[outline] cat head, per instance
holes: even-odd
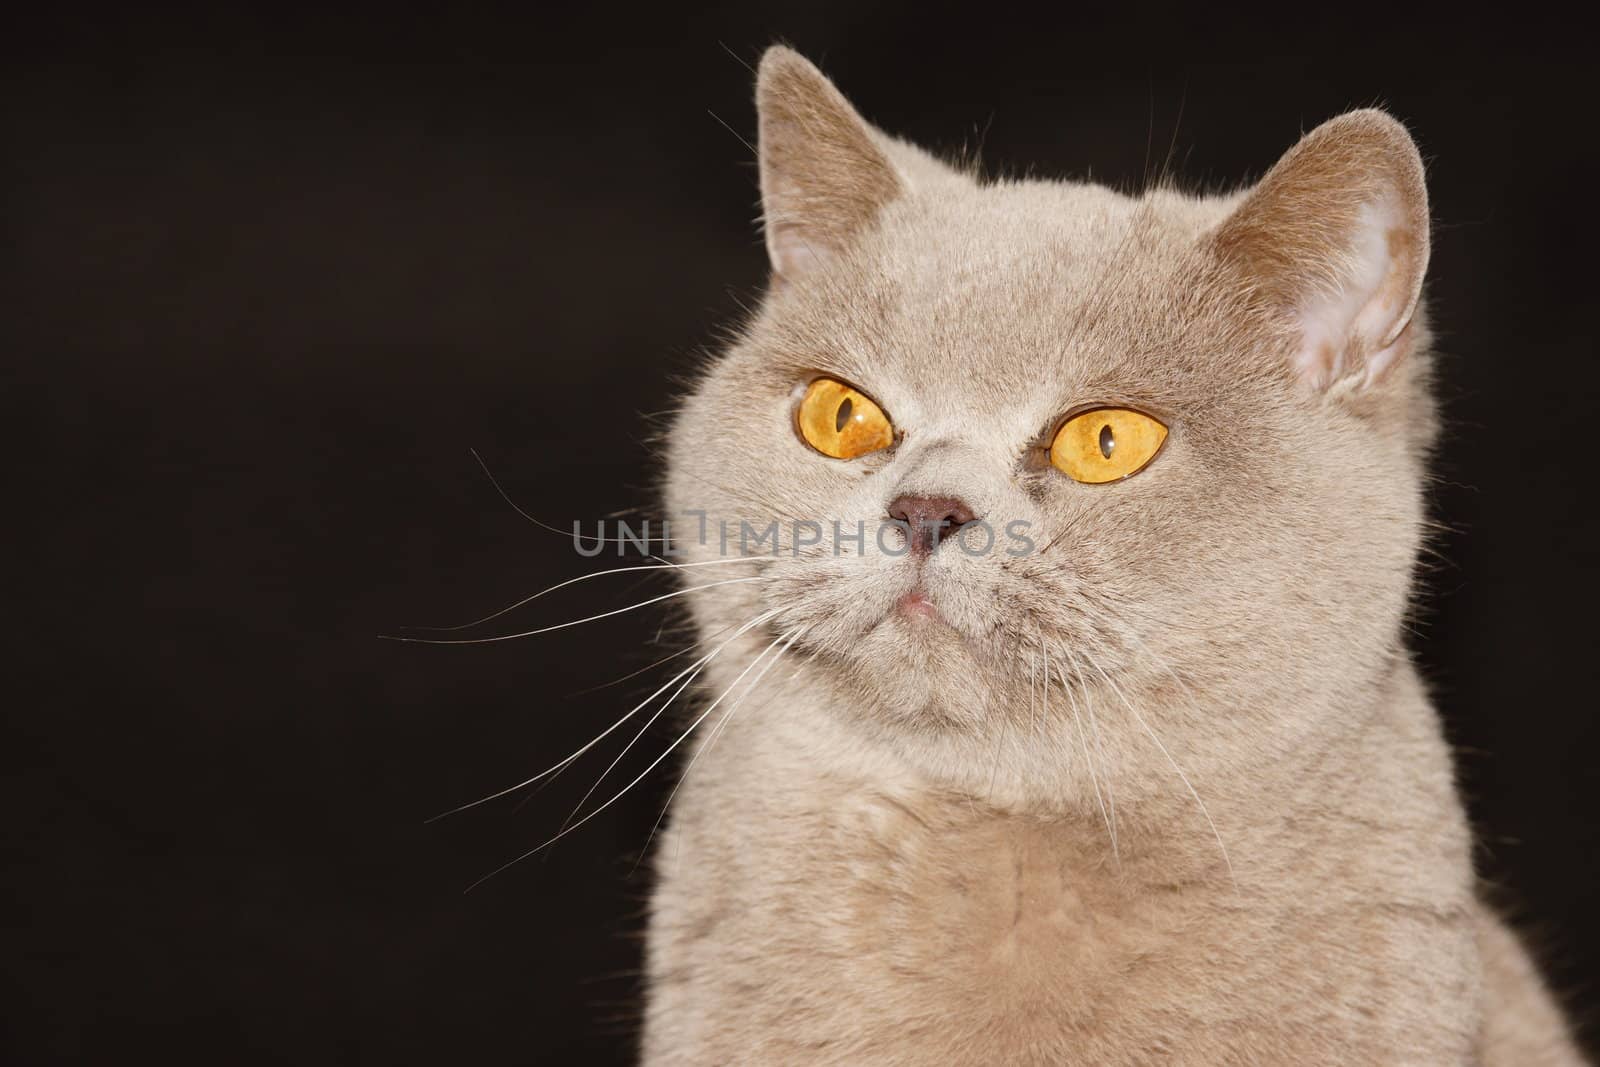
[[[1311,131],[1250,189],[1214,198],[1162,188],[1131,196],[1089,183],[979,180],[875,129],[799,54],[773,47],[762,60],[757,84],[760,177],[772,284],[752,320],[692,389],[670,434],[665,502],[682,547],[698,563],[749,551],[762,562],[693,571],[692,613],[708,645],[735,634],[748,651],[784,637],[786,685],[818,716],[950,787],[1033,804],[1092,804],[1094,778],[1115,779],[1123,796],[1172,778],[1152,738],[1190,763],[1250,763],[1339,727],[1395,660],[1423,523],[1424,460],[1434,432],[1427,330],[1418,304],[1430,246],[1422,162],[1404,127],[1380,111],[1352,111]]]

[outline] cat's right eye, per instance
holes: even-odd
[[[818,452],[836,459],[853,459],[888,447],[893,441],[893,428],[887,416],[877,404],[852,386],[831,378],[818,378],[808,386],[796,412],[796,428],[802,440]]]
[[[1161,449],[1167,437],[1167,427],[1157,419],[1133,409],[1104,407],[1082,412],[1068,420],[1058,429],[1050,449],[1050,458],[1054,466],[1079,483],[1102,484],[1123,480],[1143,470]]]

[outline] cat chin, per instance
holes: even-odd
[[[990,681],[971,640],[942,618],[919,604],[906,609],[898,605],[877,624],[840,654],[857,699],[850,701],[852,715],[924,728],[941,724],[968,730],[981,723],[987,712]]]

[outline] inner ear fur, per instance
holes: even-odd
[[[1311,386],[1325,389],[1342,380],[1364,387],[1378,381],[1408,352],[1414,337],[1409,329],[1420,297],[1430,251],[1430,226],[1423,164],[1413,140],[1400,123],[1380,110],[1351,112],[1326,122],[1301,139],[1265,176],[1209,238],[1214,252],[1245,285],[1298,333],[1294,367]]]

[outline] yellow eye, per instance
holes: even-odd
[[[1079,483],[1100,484],[1121,480],[1141,471],[1159,452],[1167,436],[1167,428],[1158,420],[1134,410],[1108,407],[1085,411],[1068,420],[1058,431],[1051,446],[1050,455],[1053,465]]]
[[[851,459],[886,448],[893,442],[893,430],[888,418],[877,404],[852,387],[836,380],[823,378],[810,383],[799,406],[796,417],[798,431],[806,443],[823,454],[837,459]]]

